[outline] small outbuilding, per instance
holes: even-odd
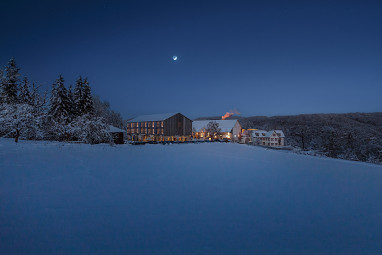
[[[112,141],[116,144],[124,144],[124,135],[125,131],[121,129],[110,125],[109,128],[109,134],[111,135]]]

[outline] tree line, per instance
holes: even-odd
[[[93,96],[91,90],[88,78],[82,78],[80,75],[75,82],[75,86],[66,87],[64,78],[61,74],[53,83],[50,91],[42,92],[40,86],[33,82],[31,83],[27,77],[21,78],[20,68],[16,65],[16,61],[12,57],[4,69],[0,69],[0,137],[13,137],[17,143],[19,138],[31,140],[80,141],[93,144],[95,143],[110,142],[110,136],[108,132],[110,125],[122,128],[123,124],[122,118],[120,114],[110,109],[110,103],[101,100],[98,96]]]
[[[243,128],[255,128],[267,130],[281,129],[285,135],[285,143],[296,148],[300,149],[302,153],[310,151],[316,154],[328,156],[328,157],[375,163],[382,163],[382,113],[348,113],[344,114],[306,114],[291,116],[275,116],[271,117],[259,116],[244,118],[240,118],[239,121]]]

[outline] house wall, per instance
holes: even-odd
[[[234,141],[237,142],[239,141],[239,137],[241,134],[242,127],[241,126],[239,122],[240,121],[237,121],[233,128],[233,131],[232,132]]]
[[[164,121],[164,135],[167,136],[191,136],[192,134],[192,121],[183,115],[179,113],[169,118]]]

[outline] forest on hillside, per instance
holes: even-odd
[[[382,112],[374,113],[357,113],[335,114],[306,114],[290,116],[275,116],[271,117],[259,116],[240,118],[239,121],[243,128],[254,128],[267,130],[280,129],[285,133],[286,144],[303,151],[313,151],[318,154],[330,157],[375,163],[382,163]]]

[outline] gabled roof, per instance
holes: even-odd
[[[269,131],[261,130],[255,130],[252,132],[252,136],[255,137],[271,137],[274,132],[276,132],[277,133],[279,137],[285,137],[283,131],[281,130],[273,130]],[[259,136],[256,136],[256,133],[259,133]],[[266,135],[263,135],[264,134]]]
[[[274,130],[279,136],[280,137],[285,137],[285,136],[282,130]]]
[[[252,132],[252,136],[255,137],[265,137],[267,132],[266,130],[255,130],[253,131]],[[259,133],[259,136],[256,136],[256,133]]]
[[[109,125],[109,133],[126,132],[125,131],[125,130],[119,128]]]
[[[154,121],[162,121],[167,119],[179,113],[163,113],[161,114],[143,115],[135,117],[135,118],[128,121],[129,122],[137,122]]]
[[[200,132],[207,127],[208,123],[212,121],[216,122],[218,123],[221,130],[221,132],[232,132],[233,127],[234,127],[237,122],[237,120],[200,120],[198,121],[193,121],[192,125],[193,129],[195,129],[196,132]]]

